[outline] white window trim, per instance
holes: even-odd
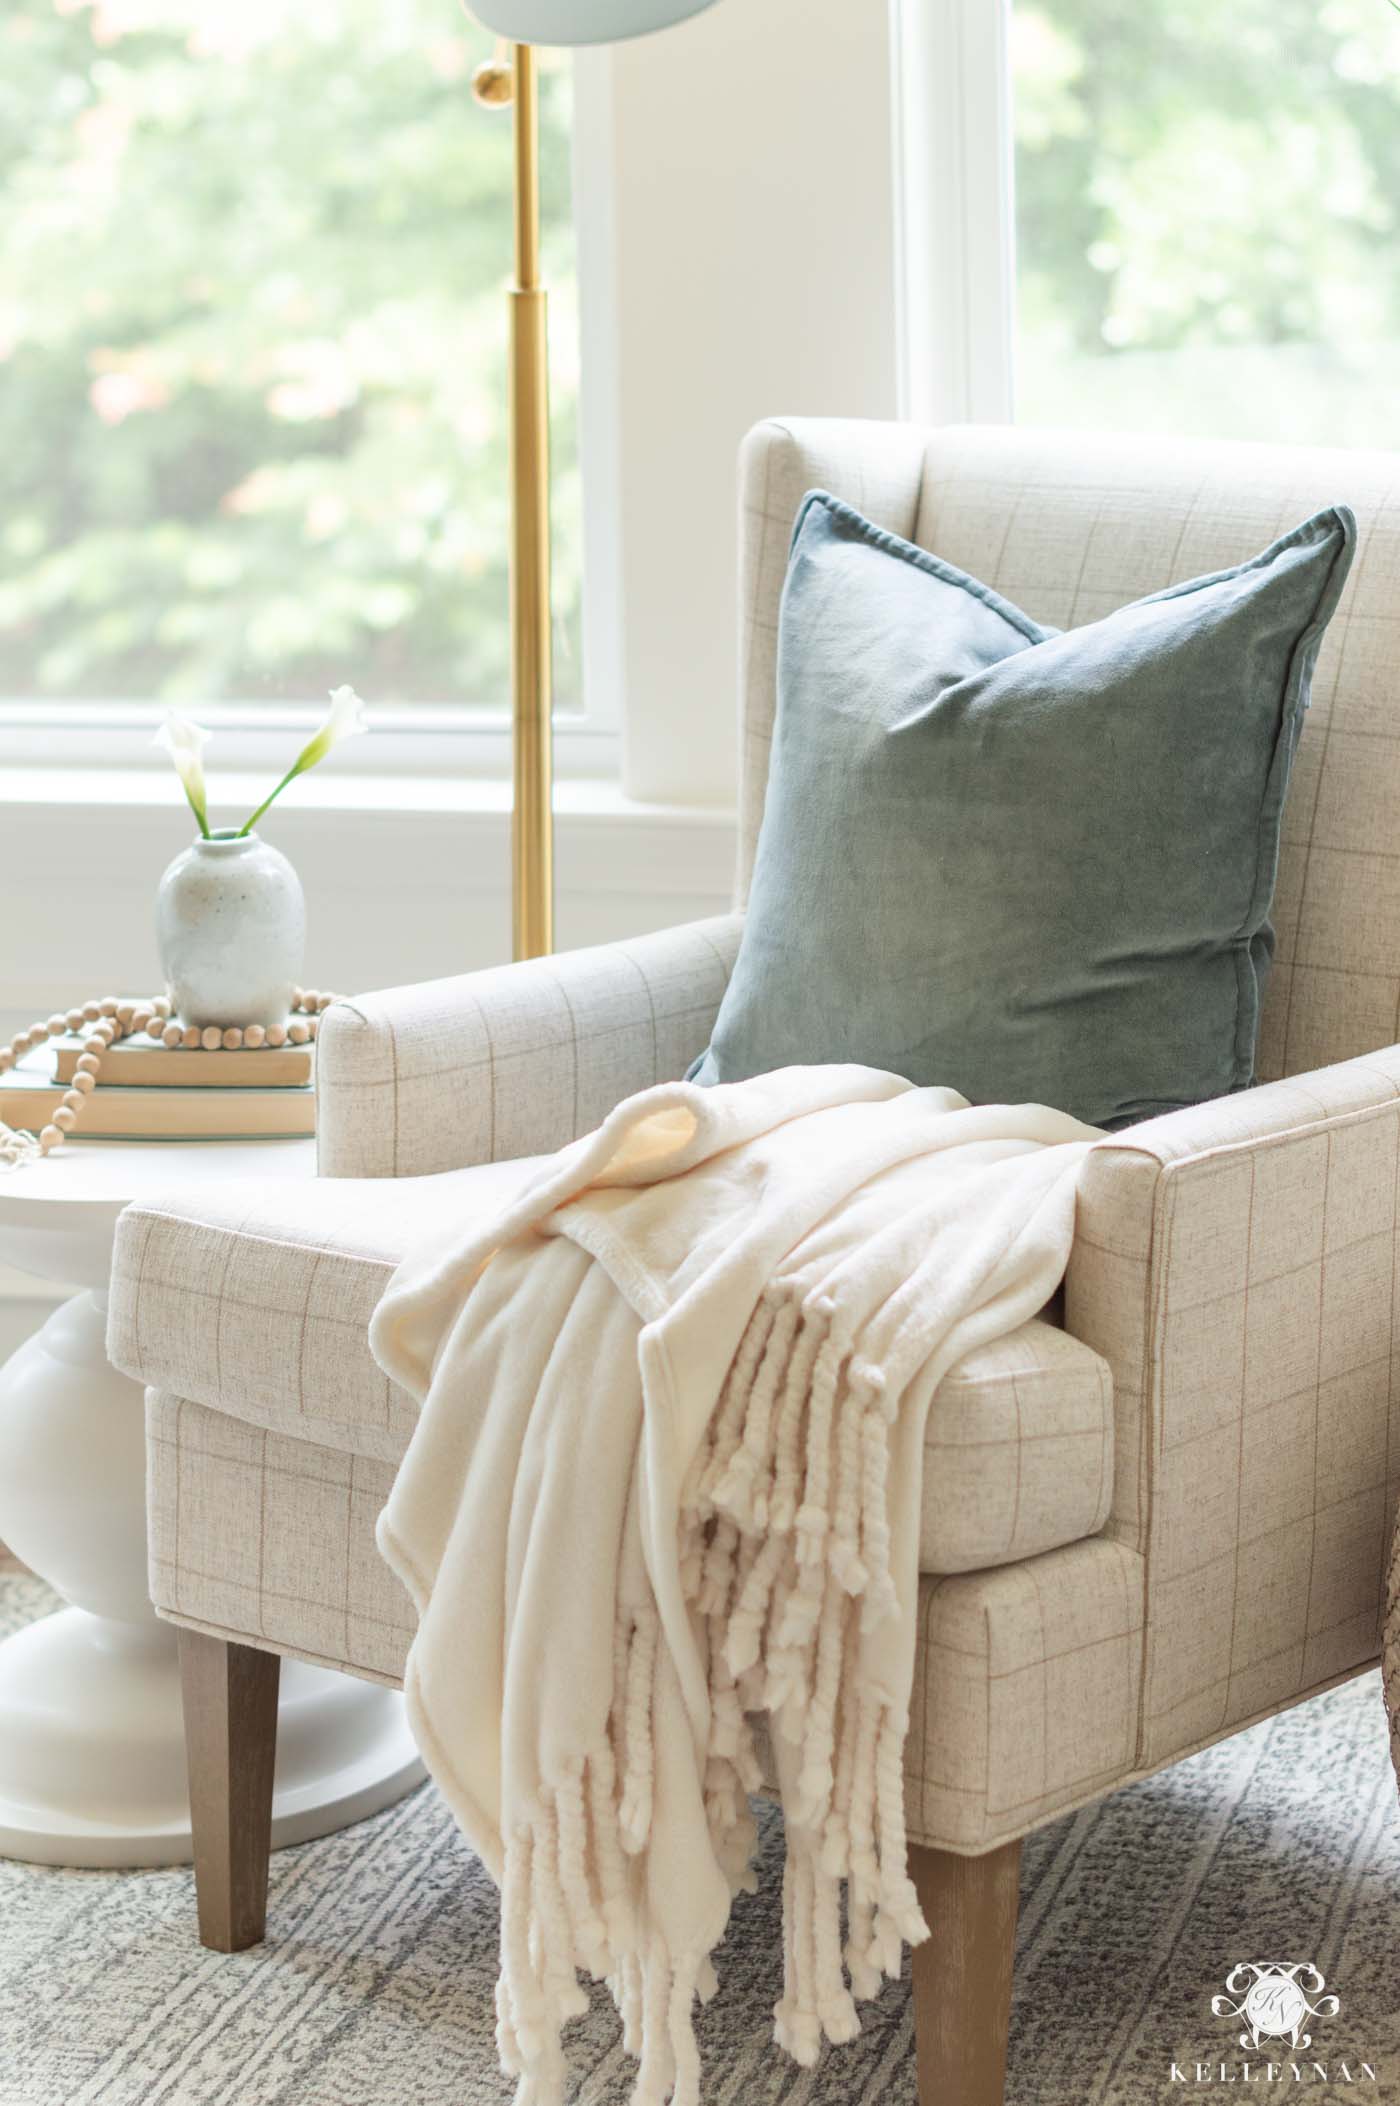
[[[507,711],[403,706],[368,711],[373,736],[339,746],[333,763],[336,776],[383,779],[389,803],[395,780],[430,777],[461,781],[505,782],[511,775],[510,719]],[[0,703],[0,802],[7,771],[74,769],[137,775],[163,765],[151,751],[152,737],[167,713],[164,705],[123,703]],[[324,714],[324,705],[225,704],[193,706],[189,712],[219,737],[210,775],[283,773],[298,747]],[[560,779],[617,780],[620,764],[620,736],[614,729],[572,713],[556,720],[554,744],[555,770]]]
[[[580,440],[584,538],[582,598],[584,708],[560,713],[555,726],[554,767],[559,778],[614,783],[621,774],[623,664],[618,511],[620,404],[616,383],[611,153],[611,76],[591,53],[578,53],[575,65],[573,184],[576,238],[580,265]],[[383,804],[392,805],[394,779],[433,777],[503,783],[511,774],[510,712],[504,696],[500,708],[414,704],[369,711],[374,737],[349,743],[336,753],[336,771],[383,779]],[[151,769],[150,738],[167,711],[156,702],[0,701],[0,770],[77,767],[125,773]],[[195,705],[190,713],[220,735],[219,762],[231,772],[285,769],[291,747],[321,720],[323,703]]]
[[[1014,152],[1009,46],[1010,0],[891,0],[895,169],[900,415],[920,424],[1011,421],[1014,404],[1015,267]]]

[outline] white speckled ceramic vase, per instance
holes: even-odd
[[[289,860],[254,833],[244,836],[220,835],[196,839],[167,868],[159,886],[156,905],[157,939],[167,991],[177,1017],[190,1025],[278,1024],[286,1020],[294,990],[304,976],[305,904],[301,884]]]

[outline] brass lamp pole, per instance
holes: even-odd
[[[503,39],[494,57],[478,69],[472,86],[480,103],[514,107],[514,228],[515,280],[509,291],[511,537],[510,604],[514,796],[512,830],[514,956],[519,960],[549,953],[553,944],[552,718],[548,402],[546,292],[540,282],[538,106],[535,44],[574,46],[632,38],[702,12],[713,0],[471,0],[473,14]]]
[[[510,568],[513,782],[512,850],[513,956],[518,960],[544,955],[553,949],[552,704],[552,639],[550,569],[547,293],[540,281],[538,95],[535,51],[525,43],[479,67],[473,85],[478,100],[491,107],[514,104],[514,281],[508,292],[509,323],[511,530]]]

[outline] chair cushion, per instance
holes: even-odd
[[[398,1464],[415,1425],[416,1403],[379,1370],[367,1346],[368,1323],[395,1267],[410,1245],[502,1207],[543,1160],[530,1158],[415,1178],[229,1183],[128,1207],[119,1224],[113,1261],[108,1344],[113,1363],[138,1380],[267,1431],[391,1465]],[[930,1410],[921,1538],[921,1569],[950,1574],[1015,1560],[1091,1535],[1106,1519],[1112,1483],[1112,1397],[1109,1367],[1091,1348],[1036,1319],[998,1343],[970,1354],[947,1375]]]
[[[798,516],[779,618],[777,718],[754,876],[738,958],[706,1052],[690,1072],[700,1083],[727,1083],[794,1064],[856,1062],[959,1091],[977,1103],[1044,1102],[1097,1126],[1116,1126],[1246,1087],[1253,1081],[1260,998],[1274,946],[1270,915],[1284,797],[1317,648],[1351,562],[1355,523],[1344,506],[1323,510],[1247,562],[1130,603],[1064,634],[1040,623],[964,571],[887,532],[825,493],[809,493]]]

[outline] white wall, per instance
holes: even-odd
[[[896,414],[894,185],[888,8],[864,0],[721,0],[719,5],[670,31],[617,47],[601,62],[611,69],[617,362],[622,432],[618,484],[624,637],[624,785],[637,798],[732,805],[735,794],[734,716],[736,448],[756,420],[773,413],[886,417]],[[594,328],[585,312],[584,386]]]

